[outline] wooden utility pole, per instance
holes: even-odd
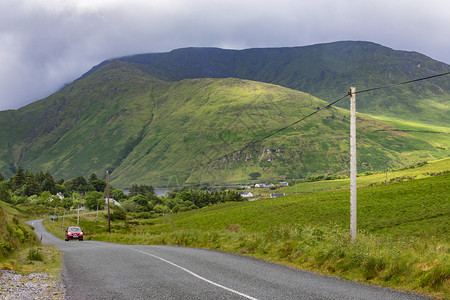
[[[109,174],[107,170],[106,172],[106,191],[108,211],[108,232],[111,233],[110,218],[110,209],[109,192]]]
[[[64,212],[62,226],[62,230],[65,231],[64,225],[65,219],[65,210],[64,208]]]
[[[386,168],[386,186],[388,186],[388,169],[387,162],[385,162]]]
[[[357,160],[356,153],[357,155],[356,146],[356,87],[351,87],[349,92],[350,96],[350,237],[351,241],[355,241],[357,234]]]

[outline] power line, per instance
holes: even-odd
[[[372,88],[367,89],[359,91],[356,91],[356,94],[366,93],[367,92],[382,89],[389,88],[397,86],[411,83],[420,81],[427,80],[434,78],[443,76],[448,75],[450,74],[450,72],[445,72],[447,73],[443,73],[430,76],[416,79],[411,80],[398,83],[389,85]]]
[[[220,158],[213,159],[202,165],[207,165],[222,158],[239,152],[244,150],[273,136],[297,124],[318,113],[324,109],[328,109],[332,106],[341,101],[351,94],[349,91],[346,95],[330,103],[326,106],[322,108],[319,108],[311,113],[294,122],[271,133],[259,139],[246,144],[245,146],[241,148],[228,153],[219,157]],[[450,74],[450,72],[445,72],[447,73],[443,73],[421,78],[406,81],[394,84],[383,86],[371,88],[359,91],[356,91],[356,94],[366,93],[366,92],[383,89],[389,88],[397,86],[411,83],[430,79],[443,76]]]
[[[242,148],[231,152],[228,154],[221,157],[233,154],[237,152],[241,151],[255,144],[259,143],[268,138],[286,129],[295,125],[316,114],[325,108],[325,109],[329,109],[330,107],[346,98],[350,93],[349,91],[348,94],[330,103],[326,106],[318,109],[298,120],[284,127],[279,129],[274,132],[267,135],[262,138],[255,141],[249,143]],[[438,77],[444,76],[450,74],[450,71],[445,73],[439,74],[421,78],[402,82],[394,84],[383,86],[358,91],[354,94],[359,94],[371,91],[388,88],[420,81],[427,80]]]
[[[250,142],[241,148],[230,152],[217,158],[211,160],[205,163],[200,165],[193,170],[187,170],[181,173],[191,174],[198,170],[199,168],[210,165],[212,163],[230,155],[240,152],[275,135],[313,116],[318,113],[324,109],[328,109],[337,103],[341,101],[350,95],[350,90],[347,94],[336,100],[321,108],[318,108],[314,111],[298,120],[275,131],[259,139]],[[450,72],[446,72],[444,73],[438,74],[402,82],[378,87],[370,88],[364,90],[356,91],[355,95],[356,94],[360,94],[372,91],[389,88],[402,85],[431,79],[443,76],[450,75]]]

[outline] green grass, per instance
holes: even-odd
[[[448,298],[450,269],[449,253],[450,203],[448,188],[450,177],[449,173],[437,176],[393,183],[388,186],[383,185],[367,186],[358,190],[358,237],[355,243],[349,242],[349,190],[308,194],[296,194],[278,198],[239,203],[225,203],[201,209],[148,220],[134,219],[112,223],[112,234],[106,233],[107,223],[104,216],[97,222],[94,215],[83,217],[80,222],[88,239],[134,244],[165,244],[215,249],[252,256],[347,279],[427,294],[439,298]],[[62,238],[61,221],[45,223],[48,229]],[[66,224],[77,221],[66,217]]]
[[[388,185],[390,181],[408,180],[408,178],[418,179],[433,176],[439,173],[450,172],[450,158],[445,158],[439,160],[431,161],[421,167],[409,168],[389,169],[387,173]],[[304,180],[300,180],[294,184],[288,187],[281,188],[280,191],[290,194],[295,193],[309,193],[344,189],[348,189],[350,185],[350,178],[345,179],[310,182],[305,182]],[[364,173],[358,175],[357,181],[358,187],[366,187],[372,185],[386,185],[386,171],[380,171],[378,172],[368,172],[369,176]],[[263,190],[262,193],[268,196],[268,192]]]

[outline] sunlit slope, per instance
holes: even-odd
[[[443,73],[450,71],[450,66],[416,52],[400,51],[369,42],[344,41],[300,47],[280,48],[260,48],[241,50],[230,50],[215,48],[191,48],[177,49],[167,53],[159,53],[143,54],[118,58],[124,61],[131,62],[145,72],[166,81],[177,81],[190,78],[222,78],[233,77],[275,84],[305,92],[319,98],[330,102],[346,94],[351,86],[355,86],[358,92],[370,88],[390,85]],[[357,96],[358,110],[365,113],[447,126],[450,121],[450,75],[361,94]],[[341,103],[337,105],[348,109],[348,103]],[[104,62],[92,70],[94,70],[108,62]]]

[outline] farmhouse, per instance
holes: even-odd
[[[110,205],[114,204],[114,205],[118,206],[122,206],[121,205],[119,202],[112,198],[109,198]],[[105,198],[105,205],[108,205],[108,198]]]
[[[255,188],[270,188],[275,186],[275,185],[271,183],[267,185],[263,183],[259,183],[261,184],[255,184]]]
[[[240,195],[243,197],[247,197],[245,198],[249,197],[253,197],[254,196],[252,192],[248,191],[242,191],[244,192],[240,192]]]

